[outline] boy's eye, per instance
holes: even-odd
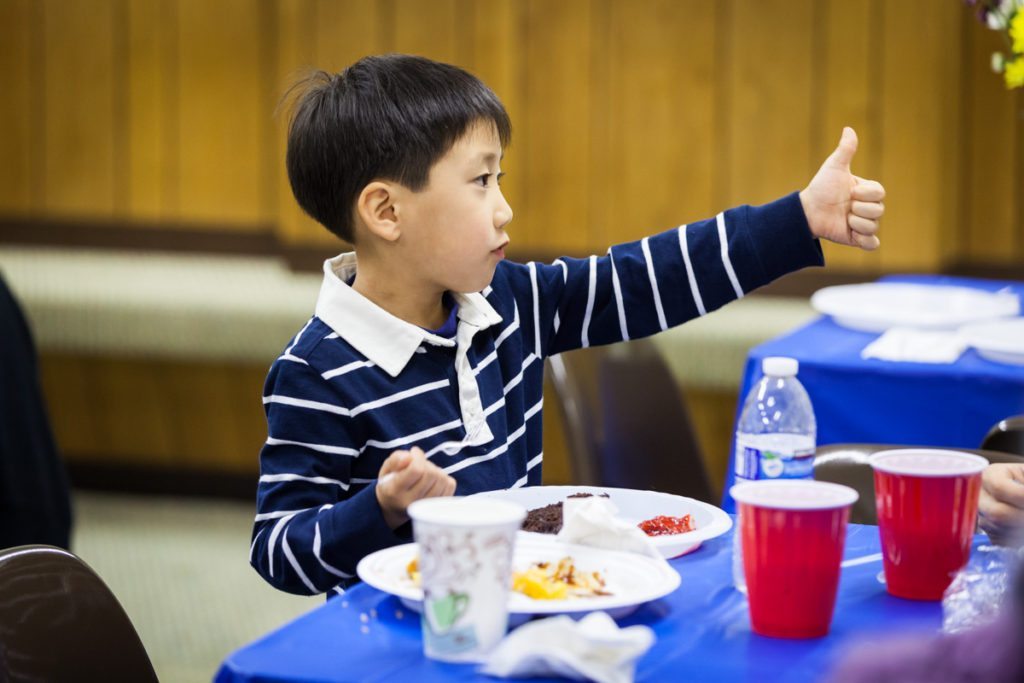
[[[488,187],[490,180],[492,174],[489,173],[478,176],[474,181],[481,185],[483,187]]]

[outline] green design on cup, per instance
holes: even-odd
[[[425,607],[430,624],[435,632],[440,633],[447,631],[466,613],[470,600],[468,593],[453,593],[449,592],[445,597],[437,599],[429,599],[425,601]]]

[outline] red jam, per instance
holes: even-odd
[[[693,531],[697,528],[690,514],[681,517],[665,516],[658,516],[642,522],[637,526],[649,536],[655,536],[681,534]]]

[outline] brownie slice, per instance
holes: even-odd
[[[522,526],[523,530],[532,532],[548,534],[555,534],[560,531],[563,523],[563,503],[559,502],[539,508],[529,510]],[[572,498],[579,498],[594,497],[589,493],[576,493],[567,497]],[[610,497],[605,493],[601,493],[601,497]]]

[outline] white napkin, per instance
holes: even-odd
[[[876,358],[889,361],[947,364],[956,362],[967,347],[967,343],[957,330],[945,331],[924,330],[906,327],[892,327],[861,351],[861,358]]]
[[[592,612],[577,622],[565,615],[529,622],[509,634],[489,656],[482,669],[483,673],[501,677],[560,676],[575,680],[590,680],[599,683],[630,683],[634,677],[636,660],[651,647],[655,639],[653,632],[649,627],[641,625],[619,628],[611,617],[603,612]]]
[[[600,496],[583,498],[567,498],[563,504],[563,526],[555,538],[565,543],[585,545],[605,549],[640,553],[664,561],[662,556],[646,534],[634,524],[617,517],[618,509],[610,499]]]

